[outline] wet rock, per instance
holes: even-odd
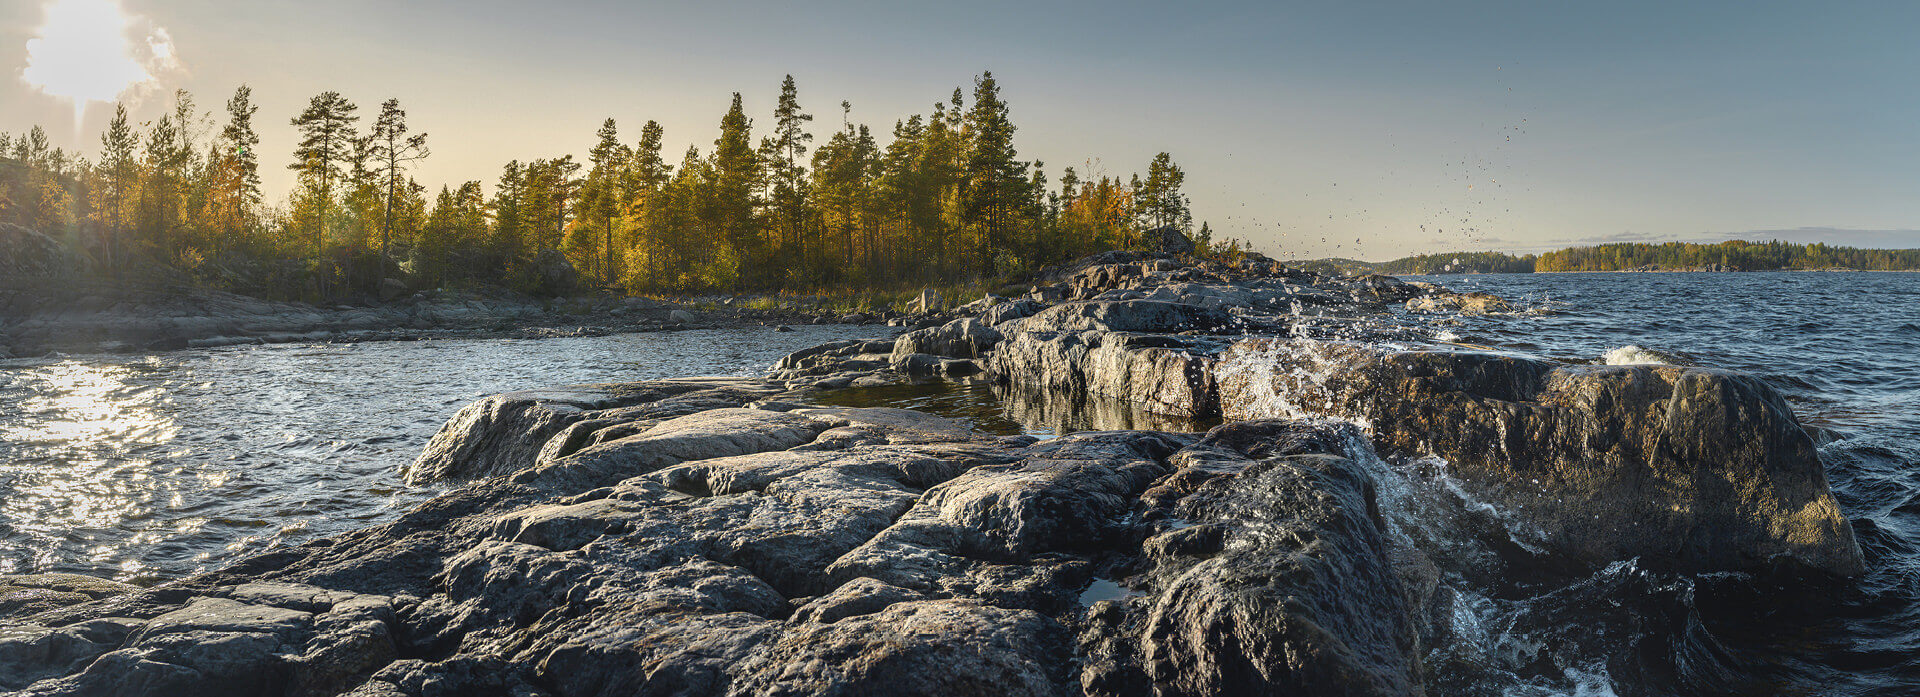
[[[1220,399],[1228,418],[1313,414],[1363,419],[1383,449],[1444,457],[1452,474],[1468,483],[1474,494],[1508,509],[1537,534],[1536,544],[1573,563],[1593,566],[1638,557],[1645,566],[1689,572],[1767,569],[1786,563],[1850,576],[1865,568],[1849,522],[1836,505],[1812,441],[1780,394],[1760,379],[1729,371],[1665,365],[1604,366],[1566,365],[1511,355],[1460,351],[1396,351],[1345,343],[1248,340],[1235,345],[1222,360]]]
[[[1349,443],[1302,425],[1224,428],[1207,437],[1136,431],[1075,433],[1047,441],[983,436],[964,423],[909,410],[808,406],[771,398],[748,385],[669,381],[589,389],[623,396],[614,401],[576,400],[584,416],[548,440],[587,444],[520,471],[459,487],[382,526],[261,555],[186,581],[37,615],[39,624],[0,638],[0,678],[30,694],[521,694],[598,695],[1073,694],[1075,681],[1131,695],[1325,685],[1318,677],[1344,672],[1365,686],[1396,669],[1400,638],[1375,631],[1409,621],[1391,603],[1410,597],[1376,579],[1369,504],[1331,459],[1295,461]],[[1078,595],[1098,574],[1123,581],[1140,595],[1110,609],[1103,642],[1084,638]],[[699,408],[751,395],[782,409]],[[1237,554],[1247,558],[1221,569],[1195,567]],[[642,425],[644,430],[594,443],[594,436]],[[1364,606],[1386,614],[1363,621],[1347,613]],[[1194,525],[1168,531],[1169,516],[1187,516]]]
[[[1375,274],[1370,274],[1342,279],[1343,283],[1356,300],[1364,302],[1405,302],[1422,294],[1419,288],[1393,277]]]
[[[1236,475],[1215,478],[1175,506],[1179,517],[1214,528],[1186,536],[1224,535],[1224,541],[1200,540],[1180,552],[1208,552],[1204,558],[1169,553],[1152,573],[1160,589],[1141,621],[1139,666],[1161,695],[1282,694],[1404,695],[1418,693],[1422,679],[1417,629],[1386,551],[1381,521],[1375,515],[1371,480],[1349,459],[1325,455],[1296,455],[1257,462]]]
[[[1184,331],[1211,331],[1231,324],[1233,318],[1222,310],[1181,303],[1152,300],[1127,300],[1066,303],[1047,309],[1021,321],[1017,329],[1027,332],[1081,332],[1088,331],[1172,333]]]
[[[118,595],[137,589],[136,586],[104,579],[73,574],[50,573],[23,575],[0,575],[0,618],[31,615],[43,611]]]
[[[1213,419],[1151,411],[1142,403],[1100,394],[1078,393],[1015,382],[993,383],[993,392],[1009,417],[1030,427],[1056,433],[1068,433],[1077,431],[1140,430],[1182,432],[1206,431]]]
[[[1178,337],[1120,332],[1070,332],[1058,333],[1026,331],[1001,344],[988,361],[988,371],[997,381],[1044,389],[1063,395],[1090,394],[1114,398],[1137,404],[1143,411],[1198,419],[1217,412],[1217,397],[1211,367],[1213,360],[1193,343]]]

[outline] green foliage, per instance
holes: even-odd
[[[622,142],[613,118],[598,128],[584,163],[569,154],[505,164],[489,197],[477,180],[428,192],[408,175],[427,152],[425,133],[412,132],[398,101],[389,98],[363,132],[353,103],[337,92],[321,92],[290,123],[299,134],[289,165],[299,184],[281,205],[261,201],[251,89],[242,85],[227,103],[224,128],[205,130],[188,94],[178,93],[173,113],[136,130],[120,109],[103,137],[97,165],[51,148],[40,128],[18,138],[0,134],[0,219],[74,239],[97,272],[122,274],[140,266],[184,270],[201,283],[261,295],[326,301],[371,295],[396,274],[412,288],[499,284],[530,292],[545,288],[557,258],[565,258],[587,283],[639,293],[719,291],[800,292],[831,288],[869,310],[902,301],[925,285],[977,296],[986,278],[1003,278],[1093,252],[1139,245],[1143,225],[1190,227],[1181,169],[1163,152],[1148,163],[1146,178],[1066,169],[1055,191],[1040,162],[1019,160],[1011,112],[993,75],[983,72],[972,87],[895,122],[887,140],[853,119],[851,105],[842,102],[842,123],[817,143],[793,77],[786,76],[773,103],[771,126],[756,144],[746,99],[734,94],[709,153],[690,146],[677,166],[663,159],[665,136],[659,122],[647,121],[632,146]],[[1238,255],[1236,242],[1219,248]]]
[[[1650,244],[1630,243],[1567,249],[1540,255],[1537,271],[1613,271],[1643,269],[1677,270],[1714,268],[1739,271],[1806,269],[1909,270],[1920,269],[1920,249],[1896,250],[1859,249],[1822,243],[1796,244],[1776,240],[1763,243],[1732,240],[1713,244],[1681,243]]]
[[[1534,255],[1515,256],[1498,252],[1453,252],[1411,256],[1391,261],[1365,265],[1367,272],[1383,274],[1501,273],[1530,273],[1535,270],[1537,259]]]

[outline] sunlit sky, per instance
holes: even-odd
[[[1012,109],[1021,157],[1044,159],[1054,180],[1065,165],[1125,175],[1164,149],[1186,168],[1195,217],[1277,256],[1385,259],[1416,252],[1486,249],[1532,251],[1607,241],[1766,238],[1920,248],[1920,3],[1727,3],[1714,9],[1669,3],[1409,2],[1339,3],[764,2],[644,3],[639,2],[64,0],[119,5],[125,13],[123,62],[110,55],[81,73],[116,71],[137,121],[158,118],[179,86],[215,112],[241,82],[254,88],[268,198],[280,201],[291,185],[292,116],[319,90],[337,90],[359,104],[367,122],[383,98],[399,97],[415,129],[430,132],[433,154],[416,172],[427,185],[496,179],[504,161],[586,152],[602,119],[616,117],[629,143],[647,118],[663,123],[672,161],[692,142],[708,150],[731,92],[742,92],[758,126],[766,126],[782,75],[794,74],[818,135],[838,127],[840,100],[880,133],[992,69]],[[34,86],[27,45],[46,25],[46,0],[0,2],[0,130],[16,133],[43,124],[56,144],[94,156],[112,106],[91,102],[75,130],[74,101]]]

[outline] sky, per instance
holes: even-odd
[[[48,52],[46,8],[56,2],[110,3],[122,9],[125,57],[87,70],[96,83],[135,82],[117,95],[137,121],[159,118],[182,87],[215,116],[237,85],[252,86],[267,197],[282,201],[291,185],[292,118],[315,93],[334,89],[360,105],[364,126],[384,99],[396,96],[434,151],[415,173],[430,188],[476,179],[492,184],[505,161],[586,153],[603,118],[615,118],[630,143],[648,118],[663,124],[670,161],[692,143],[709,150],[732,92],[741,92],[757,126],[767,125],[782,76],[792,73],[819,139],[841,124],[840,101],[852,102],[851,118],[883,133],[991,69],[1011,107],[1020,157],[1043,160],[1054,182],[1063,167],[1126,176],[1165,150],[1184,168],[1195,219],[1279,258],[1347,257],[1380,260],[1415,253],[1467,250],[1529,252],[1615,241],[1759,239],[1920,248],[1920,3],[1200,2],[600,2],[185,0],[0,0],[0,131],[18,133],[42,124],[56,145],[94,156],[112,105],[87,101],[76,126],[74,100],[46,94],[29,59]]]

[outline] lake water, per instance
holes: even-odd
[[[73,572],[146,583],[187,575],[263,550],[383,522],[438,492],[434,487],[405,487],[397,475],[449,416],[476,398],[505,391],[569,384],[705,375],[759,375],[786,353],[835,339],[892,335],[886,327],[802,326],[790,333],[761,328],[698,330],[536,340],[487,339],[343,344],[283,344],[134,355],[94,355],[0,361],[0,573]]]
[[[1480,568],[1442,559],[1443,573],[1461,589],[1451,642],[1428,655],[1432,695],[1920,695],[1920,273],[1748,273],[1744,274],[1553,274],[1438,277],[1454,289],[1490,291],[1544,311],[1514,315],[1398,319],[1441,340],[1585,361],[1632,344],[1689,363],[1743,370],[1762,376],[1786,393],[1803,420],[1832,438],[1820,449],[1841,506],[1853,519],[1871,571],[1845,581],[1651,573],[1627,561],[1579,578],[1486,577]],[[65,570],[151,583],[218,566],[239,556],[388,520],[437,490],[403,487],[395,474],[454,411],[479,396],[528,387],[694,375],[756,375],[786,352],[831,340],[887,336],[887,328],[801,327],[795,332],[713,330],[534,341],[480,340],[254,347],[0,362],[0,573]],[[1023,402],[983,386],[896,388],[878,398],[971,419],[983,430],[1050,435],[1075,428],[1174,427],[1115,407],[1088,414]],[[1438,483],[1415,463],[1391,463],[1410,490]],[[1477,544],[1459,531],[1442,544]]]
[[[1453,289],[1487,291],[1552,312],[1446,320],[1433,330],[1446,339],[1561,358],[1591,360],[1629,344],[1672,355],[1681,362],[1741,370],[1762,376],[1788,396],[1803,423],[1828,430],[1832,440],[1819,449],[1841,507],[1851,518],[1871,571],[1857,580],[1760,579],[1724,574],[1692,576],[1649,573],[1628,562],[1583,578],[1483,583],[1471,614],[1479,633],[1468,659],[1448,666],[1457,682],[1434,693],[1535,694],[1920,695],[1920,273],[1669,273],[1485,275],[1433,277]]]

